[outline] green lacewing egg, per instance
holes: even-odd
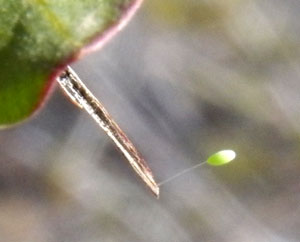
[[[232,150],[222,150],[212,155],[207,159],[207,163],[213,166],[219,166],[224,165],[230,162],[235,159],[236,155],[236,153]]]

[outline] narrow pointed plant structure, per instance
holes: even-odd
[[[58,82],[62,88],[75,103],[87,111],[114,142],[124,155],[136,172],[143,180],[155,195],[159,196],[159,189],[154,179],[151,171],[134,146],[100,103],[85,86],[74,72],[67,67],[69,63],[76,60],[89,52],[99,49],[126,25],[141,4],[142,0],[91,0],[87,1],[77,0],[34,0],[30,1],[0,0],[0,124],[0,128],[8,127],[21,122],[32,116],[38,109],[42,107],[51,92],[53,86]]]

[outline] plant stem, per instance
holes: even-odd
[[[133,144],[127,137],[117,124],[111,117],[105,108],[82,82],[75,72],[68,66],[65,71],[57,78],[57,82],[59,83],[62,89],[66,92],[73,102],[74,102],[80,107],[86,110],[89,114],[114,142],[126,158],[135,171],[158,198],[159,194],[159,188],[153,177],[152,173],[150,169]]]

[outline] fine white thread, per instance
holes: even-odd
[[[185,169],[182,171],[166,179],[161,182],[158,183],[158,186],[160,186],[169,182],[193,170],[207,163],[206,161],[204,162],[202,162],[193,166],[189,168]]]

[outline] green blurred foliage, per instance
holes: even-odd
[[[78,51],[95,37],[105,31],[119,20],[122,15],[123,11],[127,10],[135,1],[133,0],[104,0],[72,1],[68,0],[60,1],[45,0],[37,1],[26,1],[0,0],[0,7],[0,95],[0,125],[8,125],[21,121],[30,115],[43,101],[49,89],[51,82],[50,78],[59,66],[65,65],[71,58],[75,58]]]

